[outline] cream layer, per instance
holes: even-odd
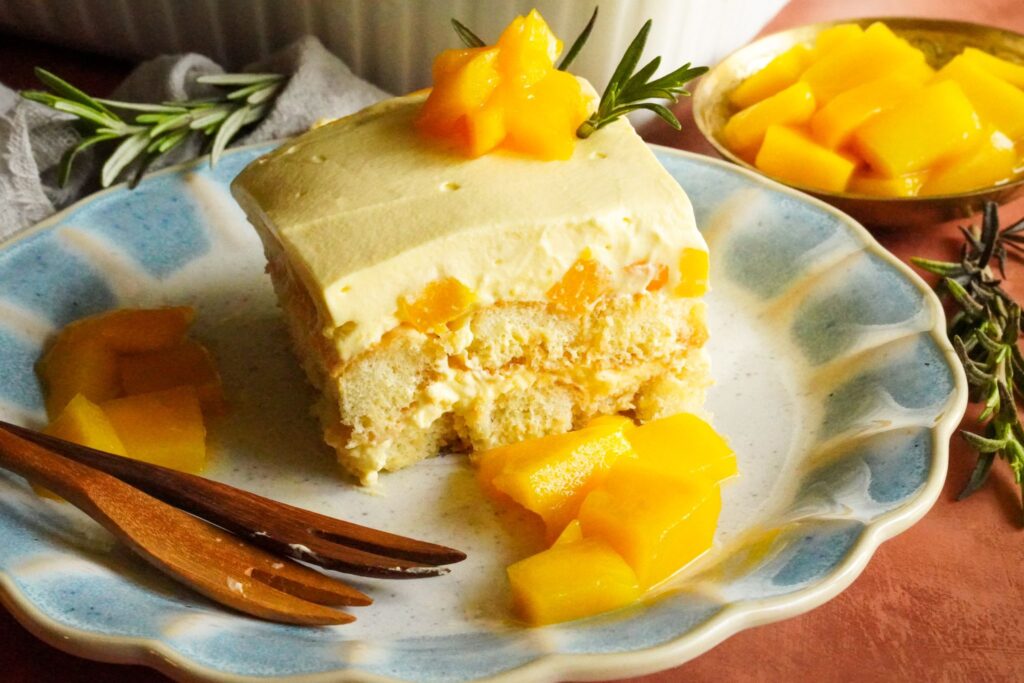
[[[333,341],[343,362],[353,358],[399,324],[396,314],[398,297],[415,298],[425,285],[439,278],[454,277],[475,291],[481,306],[503,301],[541,300],[586,248],[613,273],[613,290],[622,293],[644,286],[626,266],[644,260],[670,267],[669,287],[679,281],[679,255],[684,247],[706,250],[687,197],[624,118],[577,143],[570,160],[544,162],[500,152],[469,160],[418,135],[413,122],[425,96],[421,94],[392,99],[302,135],[249,165],[231,185],[235,196],[253,223],[278,241],[318,309],[324,334]]]

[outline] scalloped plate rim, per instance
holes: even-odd
[[[650,648],[614,653],[545,654],[526,664],[479,680],[504,683],[516,681],[600,680],[656,672],[677,666],[697,657],[742,630],[796,616],[828,602],[853,583],[881,544],[906,530],[926,514],[941,494],[947,471],[950,440],[967,407],[967,379],[944,332],[946,319],[940,302],[920,276],[878,242],[859,222],[823,201],[724,160],[661,145],[649,144],[654,150],[724,169],[825,211],[847,226],[866,251],[895,268],[924,295],[936,322],[928,331],[952,371],[954,386],[951,398],[930,430],[934,434],[931,471],[925,486],[903,505],[867,523],[843,560],[821,580],[791,593],[768,598],[747,600],[729,604],[701,625],[672,640]],[[175,679],[235,683],[266,681],[265,677],[234,674],[204,666],[179,653],[162,640],[133,636],[118,636],[67,626],[44,614],[18,590],[9,574],[0,570],[0,603],[31,633],[53,647],[77,656],[111,663],[145,665]],[[0,250],[55,225],[83,205],[125,189],[125,182],[86,197],[29,228],[0,241]],[[308,682],[361,681],[393,683],[401,680],[350,669],[279,677],[275,680]],[[147,178],[178,173],[209,163],[207,156],[152,172]],[[276,145],[284,141],[268,141],[232,148],[226,155]]]

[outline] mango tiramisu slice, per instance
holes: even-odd
[[[572,133],[595,105],[589,85],[552,68],[558,45],[536,14],[512,24],[495,47],[453,51],[439,56],[434,90],[387,101],[307,133],[252,163],[233,183],[232,190],[264,242],[271,275],[300,360],[321,396],[315,409],[342,465],[367,485],[382,471],[399,469],[443,450],[479,450],[574,429],[598,414],[629,413],[640,422],[682,411],[699,411],[710,376],[702,347],[706,338],[703,296],[707,286],[708,257],[687,197],[624,118],[579,141]]]

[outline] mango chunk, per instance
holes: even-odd
[[[585,539],[597,538],[607,542],[633,569],[641,586],[647,588],[664,580],[710,548],[721,507],[721,499],[719,486],[701,478],[682,479],[665,475],[627,460],[620,460],[603,483],[588,495],[580,508],[578,516]]]
[[[913,91],[921,87],[934,74],[926,64],[914,62],[902,71],[863,84],[838,95],[813,115],[810,121],[810,127],[815,139],[833,150],[846,144],[853,132],[873,115],[892,107]]]
[[[526,16],[519,16],[508,25],[495,46],[445,51],[435,59],[433,70],[434,85],[416,121],[416,125],[422,134],[448,141],[467,156],[476,157],[498,148],[514,151],[541,160],[568,159],[573,153],[577,129],[589,115],[589,99],[584,95],[579,81],[569,73],[555,69],[554,62],[563,47],[538,12],[534,9]]]
[[[37,364],[37,372],[45,388],[47,414],[54,420],[62,411],[72,398],[79,394],[94,402],[107,400],[117,396],[120,390],[116,353],[110,349],[102,337],[62,332]]]
[[[206,434],[198,395],[194,386],[181,386],[163,391],[135,395],[108,401],[100,405],[124,446],[128,456],[135,459],[192,473],[198,473],[204,468],[206,457],[205,438]]]
[[[423,332],[427,332],[458,318],[468,312],[476,302],[476,294],[454,277],[448,277],[428,283],[413,302],[403,297],[399,298],[397,316],[399,320]]]
[[[52,421],[44,431],[51,436],[109,453],[125,456],[127,452],[113,425],[100,406],[88,400],[85,396],[78,394],[69,401],[56,419]]]
[[[597,539],[583,539],[556,545],[547,550],[524,559],[509,566],[507,571],[518,616],[531,625],[543,625],[576,619],[629,605],[640,597],[640,589],[636,575],[627,563],[607,544]]]
[[[809,121],[815,110],[815,99],[808,84],[799,82],[733,115],[726,124],[723,130],[723,136],[728,146],[741,154],[752,154],[762,142],[766,131],[771,125],[800,124]]]
[[[119,375],[124,396],[160,391],[183,385],[189,385],[195,387],[204,411],[210,414],[222,414],[226,409],[222,383],[212,357],[206,348],[194,340],[186,340],[176,345],[159,350],[121,356],[119,363]]]
[[[577,431],[517,443],[483,452],[479,457],[478,477],[486,491],[500,493],[542,518],[550,538],[555,538],[575,516],[584,498],[603,478],[619,457],[631,455],[631,447],[623,434],[624,427],[632,423],[626,418],[619,417],[606,420]]]
[[[558,536],[552,545],[559,545],[578,541],[583,538],[582,532],[582,528],[578,519],[574,519],[567,525]]]
[[[863,30],[858,24],[839,24],[823,30],[816,36],[815,43],[812,54],[812,59],[816,60],[851,40],[863,35]]]
[[[683,248],[680,257],[680,281],[675,290],[676,297],[699,297],[704,295],[708,290],[709,262],[708,253],[704,250],[692,248]]]
[[[1009,180],[1015,176],[1018,157],[1013,141],[999,131],[989,130],[977,146],[963,155],[951,159],[932,170],[920,191],[921,195],[934,195],[959,193],[982,187],[993,186]]]
[[[897,176],[922,170],[971,146],[979,138],[981,127],[977,113],[958,84],[945,80],[912,93],[895,107],[872,118],[854,133],[854,144],[874,170],[887,176]]]
[[[1015,86],[1024,89],[1024,64],[1009,61],[972,47],[966,47],[962,54],[963,59]]]
[[[882,23],[876,22],[866,29],[863,34],[852,38],[824,54],[806,69],[801,79],[809,85],[817,102],[823,105],[842,92],[878,77],[881,64],[887,71],[898,69],[911,62],[925,63],[924,54],[898,37]]]
[[[54,419],[75,394],[81,394],[93,402],[103,401],[117,396],[120,391],[117,366],[117,353],[144,352],[177,344],[182,340],[194,316],[194,311],[189,307],[169,307],[157,309],[121,309],[92,316],[70,323],[62,329],[37,366],[37,370],[46,391],[46,402],[48,415]]]
[[[987,70],[981,68],[962,56],[953,59],[936,74],[936,80],[951,80],[960,86],[983,123],[990,124],[1015,141],[1024,137],[1024,90],[1014,86]]]
[[[609,288],[611,283],[611,272],[591,255],[590,249],[586,249],[557,283],[548,290],[546,296],[552,307],[561,312],[576,315],[581,315],[591,308]]]
[[[869,171],[856,171],[852,177],[847,189],[851,193],[883,197],[913,197],[919,194],[928,176],[929,171],[925,170],[894,177],[883,176]]]
[[[784,126],[771,126],[766,133],[764,141],[755,161],[755,166],[770,176],[795,184],[838,193],[844,190],[856,166],[854,160],[818,144],[803,133]]]
[[[794,84],[810,62],[811,49],[804,45],[796,45],[772,60],[764,67],[744,80],[729,96],[730,102],[739,109],[748,107],[769,97]]]
[[[724,439],[706,422],[693,414],[681,413],[653,421],[637,427],[628,427],[623,431],[637,457],[631,463],[666,475],[684,478],[697,476],[716,483],[735,475],[738,471],[735,454]]]

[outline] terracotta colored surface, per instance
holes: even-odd
[[[909,531],[884,545],[855,584],[833,601],[800,617],[743,632],[682,667],[633,680],[646,682],[691,681],[998,681],[1021,680],[1024,662],[1024,534],[1016,524],[1019,497],[1007,468],[999,462],[988,487],[965,502],[953,501],[973,465],[973,456],[954,438],[947,489],[928,516]],[[966,19],[1024,31],[1024,4],[1017,0],[830,0],[794,0],[765,31],[838,17],[876,15],[916,15]],[[167,679],[146,669],[95,663],[69,656],[36,640],[0,609],[0,679],[7,681],[115,682],[159,681]],[[31,86],[31,65],[49,66],[95,92],[106,92],[125,74],[129,66],[113,60],[82,55],[0,36],[0,81],[21,87]],[[903,258],[915,255],[953,259],[960,242],[954,225],[927,230],[876,233],[884,245]],[[681,134],[661,128],[646,132],[649,140],[711,154],[692,124]],[[1024,266],[1015,261],[1011,265],[1009,290],[1024,300]],[[1024,201],[1003,209],[1004,222],[1024,217]],[[682,106],[680,119],[688,121],[688,112]]]

